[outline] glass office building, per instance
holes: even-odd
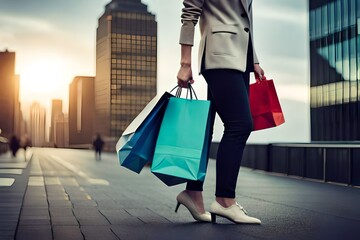
[[[3,136],[10,138],[14,134],[19,137],[20,133],[20,114],[19,91],[19,76],[15,74],[15,63],[16,53],[5,50],[4,52],[0,52],[0,131]]]
[[[311,137],[313,141],[360,141],[360,84],[359,86],[360,77],[360,0],[309,0],[309,4],[310,12],[309,16],[310,40],[310,66],[311,88]]]
[[[157,64],[157,23],[154,15],[148,12],[147,7],[139,0],[113,0],[105,6],[105,11],[98,21],[96,52],[95,104],[95,112],[96,116],[95,129],[98,132],[104,137],[108,147],[112,150],[117,140],[128,125],[139,113],[156,94]]]

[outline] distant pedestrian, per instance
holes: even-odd
[[[20,142],[18,138],[14,135],[13,135],[10,140],[9,145],[10,149],[12,152],[12,156],[15,157],[16,157],[16,154],[20,147]]]
[[[32,143],[31,145],[31,141],[27,135],[24,135],[21,139],[21,148],[25,149],[24,150],[24,157],[25,161],[27,160],[26,157],[26,152],[29,147],[31,147]]]
[[[95,140],[93,142],[93,146],[95,150],[95,159],[97,160],[101,160],[101,152],[104,145],[104,141],[101,138],[100,134],[98,133],[96,136]]]

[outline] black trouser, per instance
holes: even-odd
[[[203,74],[208,84],[208,98],[211,102],[211,115],[212,125],[210,134],[212,135],[215,112],[217,112],[224,124],[224,133],[219,145],[216,162],[216,191],[215,195],[218,197],[235,198],[235,192],[237,180],[244,148],[247,140],[253,128],[253,126],[249,103],[248,93],[249,89],[249,71],[243,72],[235,70],[225,69],[214,69],[204,71]],[[203,182],[199,181],[188,181],[186,188],[187,190],[202,191],[203,187]]]

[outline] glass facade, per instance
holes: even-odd
[[[114,0],[107,5],[104,15],[99,20],[99,25],[97,31],[96,76],[95,87],[96,125],[97,131],[107,138],[108,142],[113,142],[113,146],[127,126],[156,94],[157,64],[157,24],[154,15],[148,12],[146,5],[142,4],[140,0]]]
[[[310,47],[310,64],[311,92],[310,96],[311,108],[311,139],[314,141],[360,141],[360,128],[359,124],[360,114],[360,43],[360,0],[310,0],[309,5],[310,11],[309,15]]]

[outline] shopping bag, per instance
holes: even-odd
[[[161,123],[169,98],[174,96],[167,92],[160,97],[158,96],[153,99],[147,105],[131,123],[123,133],[116,145],[116,149],[118,156],[121,165],[137,173],[139,173],[146,164],[152,161],[154,151],[157,137]]]
[[[254,84],[250,84],[249,95],[250,103],[250,107],[252,115],[254,128],[253,129],[254,131],[274,127],[283,124],[285,121],[284,117],[279,100],[277,96],[276,90],[274,85],[273,80],[266,80],[266,78],[263,80],[258,80],[258,78]]]
[[[186,182],[189,180],[199,180],[204,181],[206,173],[208,155],[210,120],[209,115],[210,105],[210,101],[178,98],[173,97],[169,101],[163,119],[156,144],[151,170],[157,177],[167,185],[170,186]]]

